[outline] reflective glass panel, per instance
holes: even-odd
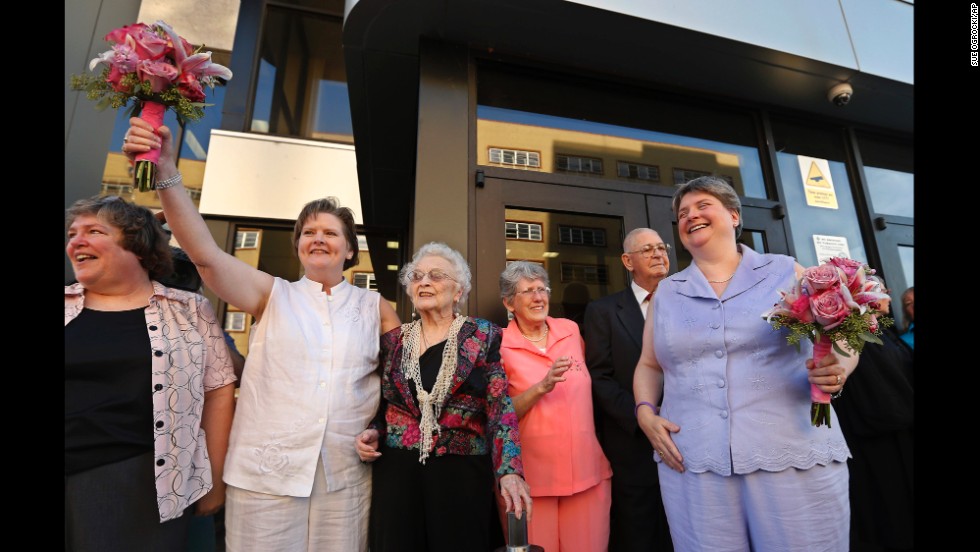
[[[910,143],[902,142],[893,138],[886,138],[859,132],[856,136],[869,192],[872,212],[876,215],[888,215],[914,217],[914,184],[913,149]]]
[[[540,239],[519,239],[507,227],[500,229],[505,236],[506,262],[523,260],[540,264],[548,272],[551,290],[549,312],[551,316],[569,318],[581,324],[586,306],[590,301],[623,289],[628,283],[627,272],[621,261],[623,232],[622,218],[513,208],[507,208],[505,212],[505,224],[514,222],[538,228]]]
[[[910,246],[899,246],[898,249],[900,257],[907,288],[914,286],[914,248]]]
[[[766,197],[758,150],[752,147],[675,134],[481,105],[477,108],[478,124],[478,146],[477,159],[479,164],[550,173],[575,174],[647,184],[677,185],[702,175],[717,175],[729,181],[741,196]],[[518,162],[518,154],[525,153],[532,159],[540,159],[539,163]],[[516,151],[512,160],[505,154]]]
[[[270,6],[264,24],[251,125],[252,132],[352,143],[352,127],[342,45],[342,17]]]

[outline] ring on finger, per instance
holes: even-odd
[[[837,378],[836,385],[841,385],[842,383],[842,379],[840,375],[838,374],[837,373],[836,378]]]

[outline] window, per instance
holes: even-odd
[[[535,151],[529,151],[515,150],[496,148],[489,148],[489,162],[494,163],[534,168],[540,168],[540,153]]]
[[[606,265],[598,265],[561,262],[561,283],[578,282],[589,284],[608,284],[608,269]]]
[[[254,107],[251,117],[251,132],[352,143],[352,126],[342,44],[342,3],[330,9],[339,9],[336,14],[328,14],[269,5],[263,27],[263,33],[259,47],[260,56],[254,94]]]
[[[603,174],[603,169],[602,160],[597,158],[581,157],[558,154],[556,157],[556,169],[571,172],[579,172],[599,174]]]
[[[242,332],[246,330],[247,317],[247,313],[239,311],[227,311],[225,318],[225,330],[231,332]]]
[[[256,230],[239,230],[236,235],[235,249],[254,249],[258,248],[260,231]]]
[[[583,245],[605,247],[606,243],[606,238],[605,231],[600,228],[584,228],[559,225],[559,244]]]
[[[103,182],[101,195],[114,195],[126,198],[130,198],[133,192],[133,188],[131,185],[117,184],[112,184]]]
[[[352,284],[357,287],[370,290],[377,291],[377,286],[374,273],[364,272],[355,272],[353,275],[353,280]]]
[[[704,176],[716,176],[724,180],[734,188],[734,183],[731,177],[723,175],[713,175],[709,172],[675,168],[673,172],[674,185],[682,185],[691,180]]]
[[[660,182],[660,172],[659,167],[652,165],[648,165],[618,161],[617,166],[618,177],[629,178],[656,182]]]
[[[510,221],[505,221],[505,239],[511,239],[535,241],[542,241],[542,225],[538,223]]]

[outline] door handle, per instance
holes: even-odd
[[[874,219],[874,225],[877,230],[882,231],[887,228],[887,223],[884,217],[880,216]]]
[[[786,216],[786,212],[785,207],[781,204],[775,204],[771,209],[774,219],[778,220],[782,220]]]

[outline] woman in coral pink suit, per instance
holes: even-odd
[[[608,550],[612,470],[597,440],[594,424],[590,375],[584,363],[584,342],[574,321],[548,317],[550,293],[548,274],[540,265],[522,261],[511,263],[500,276],[501,298],[513,319],[503,333],[501,355],[515,409],[518,414],[525,474],[534,502],[534,512],[529,521],[529,543],[541,546],[548,552],[595,552]]]

